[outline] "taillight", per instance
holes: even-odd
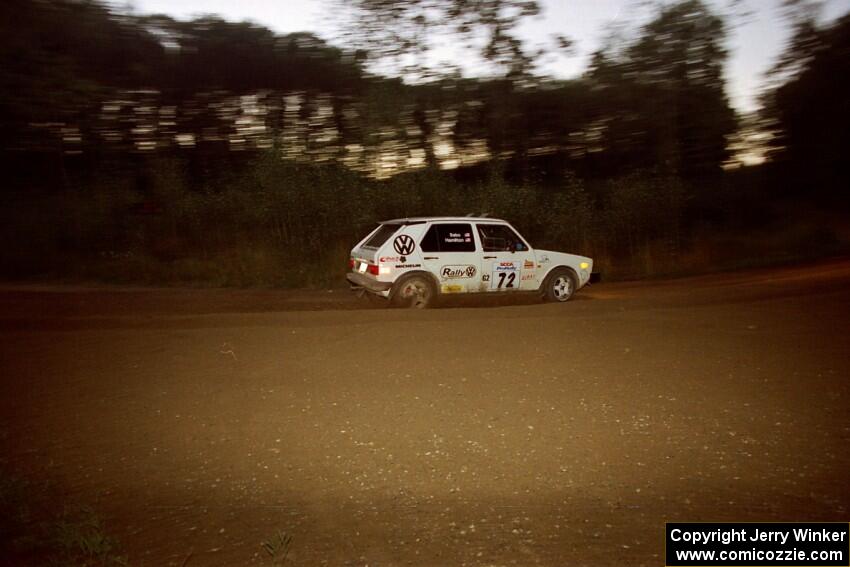
[[[356,264],[355,260],[352,258],[350,258],[349,261],[349,268],[353,270]]]
[[[376,276],[379,275],[379,265],[369,264],[367,268],[368,273],[369,273]]]

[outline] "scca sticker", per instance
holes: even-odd
[[[504,261],[493,264],[493,271],[490,283],[490,289],[517,289],[519,281],[518,275],[521,269],[521,262],[517,261]]]
[[[396,252],[401,255],[404,256],[410,255],[415,249],[415,243],[412,237],[404,234],[398,236],[394,239],[393,246]]]

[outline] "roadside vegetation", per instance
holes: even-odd
[[[4,542],[0,565],[54,567],[118,567],[131,565],[119,542],[109,532],[108,527],[93,508],[70,503],[58,493],[57,488],[44,481],[30,481],[10,474],[4,469],[0,469],[0,510],[4,511],[0,519],[0,541]],[[288,565],[293,538],[285,532],[279,531],[260,545],[266,564],[276,567]],[[190,550],[182,561],[181,567],[193,563],[194,553]]]
[[[381,220],[406,216],[481,213],[511,220],[535,247],[576,252],[593,257],[607,280],[689,274],[810,259],[848,252],[848,228],[841,215],[789,199],[763,203],[761,194],[733,172],[720,179],[710,207],[700,206],[695,190],[680,179],[649,170],[592,183],[573,177],[556,187],[510,183],[496,174],[472,183],[458,183],[450,173],[427,169],[382,180],[369,179],[340,167],[293,164],[278,160],[270,153],[231,168],[221,182],[200,189],[192,188],[181,158],[160,159],[150,165],[151,183],[145,202],[119,178],[99,175],[82,184],[85,192],[21,195],[3,212],[2,233],[7,245],[0,250],[2,273],[7,279],[95,281],[129,284],[217,286],[329,287],[343,285],[349,249]]]
[[[55,489],[42,481],[31,482],[0,471],[0,508],[3,512],[0,522],[0,541],[4,541],[2,565],[29,565],[75,567],[113,567],[127,565],[127,558],[122,553],[119,545],[108,533],[102,521],[95,511],[88,507],[71,505],[55,494]]]

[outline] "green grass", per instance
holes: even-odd
[[[119,546],[111,537],[106,534],[101,520],[91,508],[83,507],[74,511],[65,511],[55,522],[52,527],[53,545],[50,546],[54,551],[57,564],[67,564],[69,560],[78,567],[113,566],[127,565],[126,557],[119,554]]]
[[[38,484],[15,477],[0,470],[0,541],[4,542],[3,559],[10,565],[44,565],[52,567],[110,567],[127,565],[127,559],[121,552],[119,544],[109,535],[102,521],[93,509],[86,507],[66,507],[61,504],[61,500],[49,484]],[[56,509],[63,510],[57,514]]]

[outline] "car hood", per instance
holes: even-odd
[[[589,257],[561,252],[536,249],[535,252],[537,262],[543,267],[554,265],[566,265],[578,270],[581,263],[586,262],[592,265],[593,260]]]

